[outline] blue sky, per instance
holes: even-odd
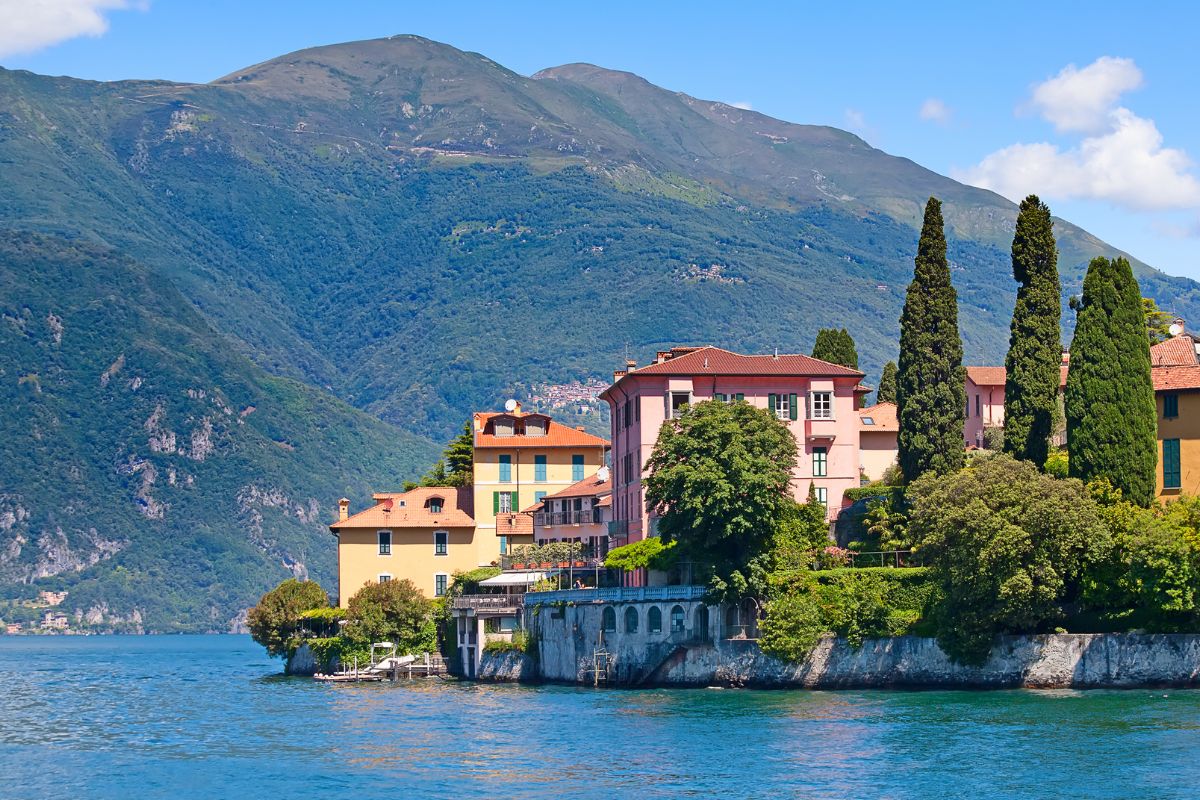
[[[1166,272],[1200,279],[1200,167],[1200,110],[1195,82],[1200,73],[1200,4],[1158,3],[1150,10],[1132,10],[1131,4],[963,3],[880,4],[604,2],[596,3],[458,2],[454,3],[138,0],[0,0],[0,66],[104,81],[132,77],[202,82],[284,53],[316,45],[409,32],[481,53],[525,75],[555,64],[584,61],[637,73],[657,84],[706,99],[742,104],[787,121],[833,125],[856,132],[874,145],[948,175],[1016,197],[1034,190],[1050,203],[1053,211]]]

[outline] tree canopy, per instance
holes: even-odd
[[[418,486],[446,486],[463,487],[473,485],[473,434],[470,420],[464,426],[462,432],[448,443],[440,459],[432,467],[418,482],[407,482],[404,489],[409,490]]]
[[[1060,382],[1061,349],[1060,338],[1061,291],[1057,268],[1057,252],[1050,209],[1033,194],[1021,202],[1012,246],[1012,266],[1018,289],[1010,330],[1009,349],[1006,358],[1006,380],[1004,404],[1004,451],[1016,458],[1043,465],[1048,456]]]
[[[951,283],[940,202],[931,196],[927,204],[914,267],[914,277],[908,288],[900,322],[901,332],[896,398],[899,418],[898,460],[905,479],[911,482],[927,472],[945,474],[957,470],[963,462],[964,371],[962,365],[962,344],[958,329],[956,293]]]
[[[742,403],[702,402],[687,408],[680,417],[663,424],[648,464],[646,503],[659,517],[658,530],[663,542],[677,542],[680,561],[691,561],[696,575],[711,574],[713,593],[725,597],[737,597],[764,592],[766,571],[777,523],[792,500],[790,494],[791,472],[797,461],[797,444],[792,434],[770,411]]]
[[[314,581],[300,581],[293,578],[284,581],[275,588],[263,595],[258,604],[249,611],[247,622],[252,638],[266,649],[270,656],[287,656],[296,645],[298,632],[304,612],[329,606],[329,598],[323,589]]]
[[[911,508],[908,532],[924,556],[943,597],[937,612],[937,634],[940,646],[957,661],[980,664],[987,658],[994,635],[1005,632],[1024,633],[1039,631],[1062,616],[1058,602],[1074,590],[1086,563],[1107,549],[1109,535],[1096,506],[1081,481],[1057,479],[1040,473],[1034,465],[1000,454],[975,460],[966,468],[945,477],[930,473],[910,485],[907,495]]]
[[[896,363],[892,361],[888,361],[883,367],[878,387],[876,393],[876,403],[890,402],[896,403],[897,369]]]
[[[423,596],[412,582],[406,579],[365,584],[347,603],[344,634],[351,644],[359,649],[380,641],[392,641],[400,654],[435,651],[436,647],[436,626],[433,616],[434,604]]]
[[[1157,413],[1152,382],[1148,339],[1141,295],[1128,260],[1096,258],[1089,265],[1077,314],[1065,400],[1070,475],[1088,481],[1105,479],[1121,491],[1125,499],[1147,507],[1155,497],[1158,450],[1157,438]]]
[[[813,357],[821,360],[855,369],[858,369],[858,356],[855,343],[851,335],[845,328],[837,329],[830,328],[818,330],[812,353]]]

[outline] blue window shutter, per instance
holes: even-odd
[[[794,393],[790,394],[789,411],[790,420],[795,421],[798,419],[798,395]]]
[[[547,479],[547,455],[535,455],[535,473],[534,480],[538,482],[545,482]]]
[[[572,477],[573,481],[579,481],[584,479],[584,456],[581,454],[572,455]]]
[[[502,482],[508,482],[512,480],[511,467],[512,458],[511,455],[503,454],[499,456],[499,480]]]

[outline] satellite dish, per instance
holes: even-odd
[[[510,399],[505,402],[504,408],[508,412],[513,412],[517,407],[517,401],[514,399]]]
[[[1168,329],[1168,333],[1173,337],[1178,336],[1183,333],[1184,328],[1181,324],[1177,323],[1172,323]]]

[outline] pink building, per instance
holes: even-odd
[[[612,547],[653,536],[655,520],[646,513],[642,477],[662,424],[686,405],[711,400],[723,402],[743,401],[773,410],[795,435],[800,451],[792,488],[797,501],[805,501],[811,481],[829,511],[830,520],[840,511],[844,490],[860,485],[859,460],[860,418],[855,408],[857,395],[869,390],[858,385],[864,373],[802,355],[742,355],[711,346],[678,347],[658,352],[654,362],[640,368],[631,360],[625,370],[614,372],[614,383],[600,396],[610,404],[612,439]]]
[[[984,432],[987,428],[1003,427],[1006,377],[1006,367],[967,366],[966,371],[965,389],[966,401],[964,427],[964,441],[967,446],[984,447]],[[1065,363],[1060,369],[1060,393],[1065,390],[1068,367]]]
[[[601,467],[598,472],[560,491],[545,497],[526,512],[532,514],[535,543],[540,545],[556,541],[578,542],[586,558],[602,558],[607,553],[608,524],[611,519],[611,496],[612,490],[608,467]]]

